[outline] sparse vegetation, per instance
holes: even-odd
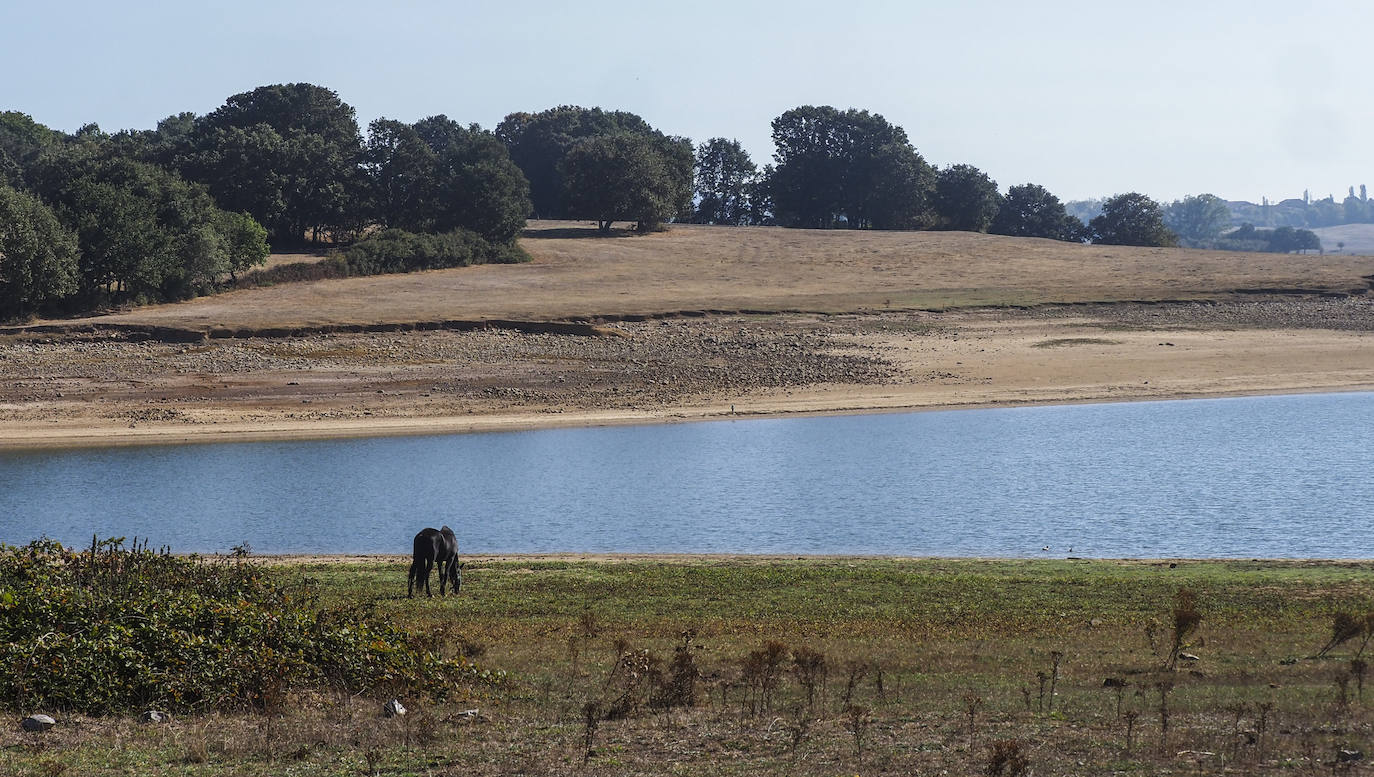
[[[291,692],[332,689],[351,694],[413,693],[443,698],[477,671],[462,658],[440,659],[438,634],[411,634],[343,603],[318,608],[313,587],[299,580],[286,581],[242,560],[247,551],[217,561],[182,558],[113,540],[93,541],[89,549],[76,553],[47,540],[0,550],[0,686],[0,704],[92,714],[136,711],[152,706],[179,712],[252,709],[277,714]]]
[[[1371,714],[1358,692],[1359,675],[1348,658],[1284,662],[1327,640],[1334,613],[1370,610],[1374,565],[1256,562],[1148,563],[849,559],[578,562],[513,560],[470,563],[462,598],[409,602],[398,585],[403,565],[362,564],[260,567],[249,558],[242,570],[279,586],[314,580],[320,608],[358,607],[413,635],[460,630],[469,643],[484,647],[483,665],[506,672],[504,683],[456,685],[445,701],[403,695],[409,715],[383,719],[377,698],[293,685],[273,715],[246,704],[228,712],[186,712],[169,725],[141,727],[122,712],[93,719],[53,706],[60,727],[45,735],[0,731],[0,774],[36,775],[61,766],[72,772],[261,774],[286,769],[303,775],[560,773],[585,767],[602,775],[661,771],[669,761],[690,772],[797,775],[949,773],[1018,774],[1242,770],[1252,774],[1326,773],[1341,752],[1369,751]],[[1186,641],[1205,655],[1173,672],[1164,667],[1180,612],[1205,616]],[[744,667],[751,662],[768,681],[772,713],[752,715]],[[1024,677],[1058,678],[1042,712],[1025,704]],[[1151,618],[1167,623],[1156,656],[1140,633]],[[1119,703],[1103,699],[1104,678],[1123,678]],[[10,700],[13,715],[37,710],[32,701]],[[1178,596],[1181,588],[1197,594],[1192,609]],[[822,657],[836,689],[826,694]],[[568,661],[568,644],[579,646],[579,662]]]

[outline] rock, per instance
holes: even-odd
[[[155,710],[147,710],[140,715],[139,722],[146,724],[160,724],[170,722],[171,719],[170,714]]]
[[[1122,678],[1113,677],[1109,677],[1104,679],[1101,687],[1108,688],[1125,688],[1128,684],[1126,680]]]
[[[383,710],[385,717],[399,717],[403,716],[407,713],[407,709],[401,704],[398,699],[393,699],[385,704]]]
[[[21,723],[21,727],[24,731],[35,732],[41,732],[50,729],[56,725],[56,721],[50,716],[43,714],[36,714],[25,718]]]
[[[464,710],[458,713],[458,717],[466,719],[470,719],[477,718],[480,714],[479,709],[474,708],[472,709]]]
[[[1337,750],[1337,761],[1341,763],[1352,763],[1363,759],[1363,755],[1362,751],[1356,750],[1348,750],[1343,748]]]
[[[1198,656],[1188,653],[1179,653],[1178,656],[1179,660],[1187,662],[1195,662],[1200,660]]]

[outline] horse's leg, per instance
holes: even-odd
[[[408,598],[414,598],[414,589],[418,578],[420,561],[420,558],[414,558],[408,572]]]
[[[433,561],[427,557],[423,561],[424,566],[423,570],[425,589],[427,597],[432,598],[432,592],[430,586],[430,576],[433,565]]]
[[[445,589],[450,574],[449,567],[451,560],[446,559],[438,562],[438,567],[440,583],[440,594],[442,598],[445,594]]]

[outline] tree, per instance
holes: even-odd
[[[1110,245],[1153,246],[1172,246],[1177,244],[1177,237],[1165,226],[1161,208],[1157,202],[1145,195],[1132,192],[1111,197],[1104,202],[1102,213],[1090,221],[1089,228],[1094,243]]]
[[[398,121],[381,118],[369,124],[367,142],[363,156],[364,172],[368,187],[368,210],[370,218],[384,228],[398,228],[415,232],[432,229],[433,211],[436,207],[438,155],[420,136],[413,126]]]
[[[334,91],[307,83],[265,86],[229,97],[223,106],[197,121],[191,150],[177,165],[185,177],[207,184],[218,202],[227,209],[247,212],[268,228],[274,241],[285,244],[301,242],[308,230],[313,236],[358,225],[357,179],[362,143],[353,108],[342,102]]]
[[[697,223],[738,225],[750,222],[749,190],[757,175],[757,168],[739,142],[717,137],[703,143],[697,148],[695,166],[695,189],[697,204],[693,220]]]
[[[614,221],[636,220],[638,231],[650,231],[675,214],[680,206],[672,162],[649,138],[631,132],[583,138],[569,150],[560,166],[560,174],[567,188],[565,195],[570,217],[597,220],[600,231],[608,233]]]
[[[513,240],[524,227],[531,206],[527,179],[510,158],[507,148],[495,135],[474,124],[465,128],[441,114],[418,122],[415,126],[419,134],[436,154],[439,163],[436,181],[438,199],[434,227],[435,231],[445,232],[459,227],[472,230],[492,242],[503,243]]]
[[[882,116],[853,109],[840,111],[830,106],[803,106],[787,111],[772,122],[772,136],[776,148],[774,169],[768,179],[775,217],[784,226],[823,228],[846,226],[850,228],[905,228],[923,223],[927,218],[926,207],[933,184],[933,172],[908,141],[905,131],[887,122]]]
[[[1086,227],[1078,218],[1069,215],[1065,207],[1057,197],[1041,186],[1029,183],[1009,188],[1000,205],[997,214],[989,228],[989,232],[1002,235],[1045,238],[1071,242],[1080,242],[1086,238]]]
[[[978,232],[986,231],[997,214],[1000,198],[996,182],[974,166],[963,164],[957,164],[941,169],[937,175],[935,185],[934,208],[940,219],[940,226],[945,229]]]
[[[520,112],[510,114],[497,126],[495,134],[507,147],[510,157],[524,174],[529,183],[532,214],[535,218],[560,219],[569,217],[566,196],[568,189],[562,176],[561,162],[575,143],[581,139],[602,135],[625,133],[641,135],[662,140],[665,136],[651,127],[645,120],[633,113],[575,106],[560,106],[535,114]],[[686,172],[689,196],[691,168],[690,161]]]
[[[911,229],[929,226],[935,217],[931,206],[936,177],[935,172],[909,143],[891,142],[878,147],[872,154],[870,168],[858,178],[867,181],[867,190],[860,189],[857,211],[859,217],[853,221],[853,225],[878,229]]]
[[[58,216],[77,234],[80,251],[77,295],[86,306],[104,301],[183,299],[211,288],[220,276],[265,261],[267,249],[259,226],[249,218],[222,213],[204,187],[184,181],[169,171],[131,159],[106,157],[79,148],[43,159],[40,179],[46,188],[39,193],[53,203]]]
[[[60,144],[63,139],[62,133],[35,122],[29,115],[15,111],[2,111],[0,115],[0,184],[5,180],[5,167],[10,169],[9,175],[17,187],[20,177],[14,173],[27,170],[43,152]]]
[[[1175,201],[1163,209],[1163,217],[1166,226],[1189,245],[1200,246],[1219,237],[1231,224],[1232,215],[1227,202],[1212,194],[1202,194]]]
[[[213,230],[224,258],[223,269],[233,279],[240,273],[258,265],[264,264],[270,251],[267,241],[267,230],[245,213],[235,213],[219,210],[213,216]]]
[[[35,197],[0,184],[0,320],[10,320],[30,315],[45,305],[73,294],[77,288],[77,245],[75,236],[61,225],[51,210]]]

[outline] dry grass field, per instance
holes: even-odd
[[[1374,258],[1350,256],[1307,256],[1080,245],[967,233],[791,230],[677,225],[658,235],[599,238],[591,225],[565,222],[532,222],[521,243],[535,260],[524,265],[498,265],[254,289],[102,317],[102,322],[212,328],[287,328],[342,324],[499,319],[538,321],[670,314],[682,311],[799,311],[833,313],[872,310],[940,310],[985,306],[1022,306],[1052,303],[1224,299],[1242,290],[1268,289],[1342,293],[1369,289]]]

